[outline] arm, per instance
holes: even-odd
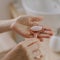
[[[16,20],[12,19],[10,20],[0,20],[0,33],[6,31],[10,30],[10,25]]]
[[[11,30],[10,27],[11,24],[15,22],[16,22],[16,20],[20,19],[20,16],[16,17],[18,18],[7,20],[0,20],[0,33],[3,32],[10,30]]]

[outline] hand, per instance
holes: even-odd
[[[39,40],[42,41],[45,39],[43,38],[50,38],[53,34],[53,30],[52,32],[51,28],[47,27],[43,27],[42,33],[41,31],[38,35]]]
[[[16,32],[24,37],[28,38],[32,38],[34,36],[32,35],[31,34],[29,30],[30,27],[35,25],[39,25],[39,23],[42,19],[42,17],[38,17],[28,16],[23,16],[19,18],[19,20],[18,18],[16,22],[11,25],[12,29],[12,30],[16,31]],[[46,27],[43,27],[44,32],[43,30],[42,33],[38,35],[39,40],[40,39],[44,38],[48,38],[53,34],[51,29]]]
[[[44,18],[40,17],[28,16],[21,16],[17,18],[16,22],[20,22],[19,23],[27,26],[31,26],[38,25],[41,20],[42,22],[42,19]]]
[[[42,54],[40,50],[39,49],[40,46],[39,45],[40,43],[38,39],[34,38],[29,38],[31,39],[26,38],[26,39],[18,44],[17,45],[16,47],[15,47],[10,51],[6,54],[2,60],[30,60],[28,59],[33,60],[38,59],[39,60],[43,58],[44,57],[41,57]],[[38,55],[39,57],[40,58],[37,57]],[[29,51],[30,51],[30,52],[29,53]],[[35,53],[37,54],[34,54]],[[30,57],[31,57],[31,58],[30,59]]]
[[[50,28],[42,26],[38,25],[40,26],[34,26],[30,28],[30,34],[34,36],[36,38],[40,39],[40,41],[43,41],[43,38],[51,38],[49,37],[53,35],[53,34],[52,30]]]

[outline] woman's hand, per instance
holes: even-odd
[[[42,19],[44,18],[40,17],[28,16],[19,16],[16,21],[16,22],[20,22],[19,23],[27,26],[31,26],[38,25],[41,20],[42,22]]]
[[[40,41],[43,41],[45,37],[46,38],[50,38],[53,34],[53,30],[52,32],[51,28],[47,27],[43,27],[43,28],[42,32],[38,34],[38,39],[39,37]]]
[[[32,26],[39,25],[39,23],[42,19],[42,17],[38,17],[28,16],[23,16],[19,18],[19,20],[18,18],[16,22],[11,25],[12,30],[16,31],[16,32],[24,37],[28,38],[32,38],[33,36],[30,31],[29,28]],[[43,27],[43,31],[40,33],[39,33],[38,37],[41,41],[43,38],[49,38],[53,33],[51,29],[46,27]]]
[[[38,60],[43,59],[43,57],[41,51],[39,49],[39,45],[40,43],[38,39],[34,38],[29,38],[31,39],[26,38],[26,39],[18,44],[11,50],[4,56],[2,60],[33,60],[37,59]],[[39,55],[39,59],[38,57]],[[37,54],[34,54],[35,53]],[[42,56],[42,57],[41,58],[41,56]],[[31,57],[31,58],[30,59],[30,57]]]

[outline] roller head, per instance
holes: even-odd
[[[42,26],[34,26],[30,28],[32,29],[30,30],[34,31],[38,31],[42,30]]]

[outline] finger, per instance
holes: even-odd
[[[38,25],[39,23],[42,19],[42,17],[33,17],[33,16],[28,19],[30,20],[28,20],[30,25]]]
[[[42,28],[47,31],[53,31],[49,28]]]
[[[50,36],[46,35],[48,36],[44,35],[46,36],[42,35],[44,36],[38,36],[41,38],[50,38]]]
[[[38,26],[39,24],[39,22],[30,22],[30,26],[32,27],[33,26]]]
[[[50,38],[50,35],[46,34],[42,34],[38,35],[38,38]]]
[[[41,41],[39,42],[43,42],[43,38],[39,38],[39,37],[37,38]]]
[[[53,32],[51,28],[47,27],[43,27],[42,32],[40,33],[44,34],[53,35]]]
[[[39,17],[32,17],[31,21],[33,22],[36,21],[40,21],[44,18],[41,16]]]
[[[31,30],[29,30],[31,35],[34,35],[34,32]]]
[[[52,31],[52,29],[48,27],[44,26],[46,27],[43,27],[43,30],[50,31]]]
[[[53,32],[51,31],[45,31],[40,34],[47,34],[52,36],[53,34]]]

